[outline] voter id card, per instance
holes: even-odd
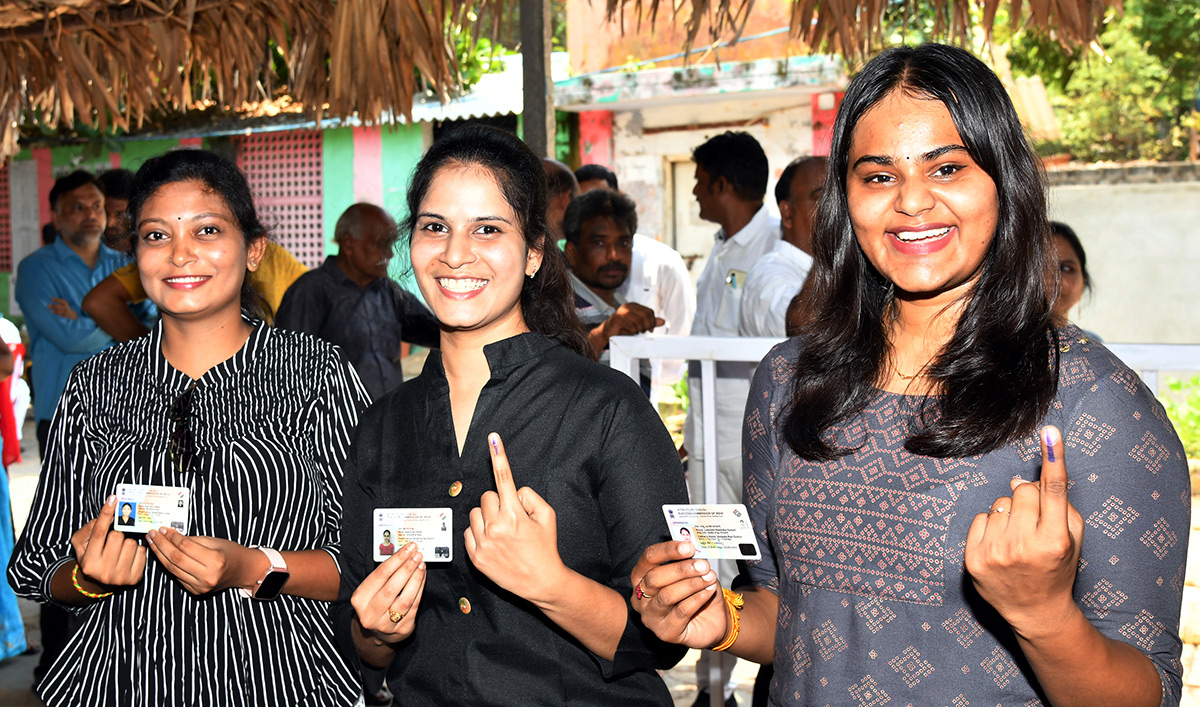
[[[448,562],[452,561],[453,547],[452,536],[453,528],[451,508],[378,508],[373,511],[374,535],[372,541],[374,561],[381,562],[399,551],[410,542],[415,542],[425,562]]]
[[[696,556],[714,560],[757,560],[762,558],[757,540],[749,519],[746,507],[742,504],[665,504],[663,510],[673,541],[691,541],[697,550]]]
[[[184,487],[131,484],[118,484],[115,493],[117,501],[112,529],[126,533],[143,533],[168,526],[182,534],[187,534],[190,504],[190,488]]]

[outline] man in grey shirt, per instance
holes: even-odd
[[[339,247],[338,255],[328,257],[322,266],[301,276],[284,295],[275,322],[278,327],[312,334],[341,347],[355,368],[374,401],[403,381],[400,358],[402,340],[431,348],[438,346],[439,332],[437,320],[417,299],[388,277],[388,265],[393,254],[397,236],[396,222],[382,209],[371,204],[356,203],[343,212],[335,227],[335,237]]]

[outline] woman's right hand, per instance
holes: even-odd
[[[112,588],[136,585],[143,579],[147,558],[147,549],[120,531],[111,530],[117,505],[115,496],[110,496],[96,518],[90,521],[72,535],[71,542],[75,552],[79,573],[78,579],[81,585],[92,584],[96,593],[108,591]]]
[[[396,553],[383,562],[363,580],[351,597],[351,604],[355,610],[358,621],[366,634],[385,644],[395,644],[409,637],[414,630],[417,611],[424,589],[426,577],[426,565],[422,561],[422,556],[414,543],[408,543]],[[401,617],[393,622],[392,617]]]
[[[692,648],[709,648],[724,640],[729,630],[729,615],[719,581],[707,560],[692,557],[696,552],[691,542],[671,541],[648,546],[630,574],[634,589],[631,605],[641,616],[643,624],[662,640]]]

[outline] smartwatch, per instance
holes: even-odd
[[[271,564],[257,581],[252,590],[240,589],[242,596],[264,601],[276,599],[280,594],[285,583],[290,578],[290,573],[282,556],[279,552],[273,549],[264,547],[256,547],[266,555]]]

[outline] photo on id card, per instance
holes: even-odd
[[[745,506],[741,504],[664,504],[663,511],[673,541],[691,541],[696,548],[696,556],[712,560],[761,560],[760,549]]]
[[[165,526],[187,535],[190,504],[190,489],[183,487],[130,484],[118,484],[115,492],[117,503],[112,529],[126,533],[142,534]]]
[[[453,538],[452,508],[376,508],[372,513],[374,533],[372,537],[373,557],[376,562],[383,562],[410,542],[416,544],[426,563],[452,562]]]

